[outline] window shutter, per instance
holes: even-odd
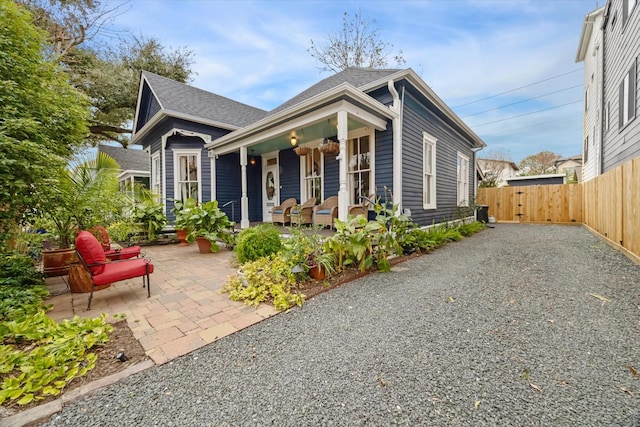
[[[635,117],[636,97],[636,82],[637,78],[636,73],[636,64],[635,59],[629,72],[629,81],[628,104],[628,114],[627,121],[628,121]]]
[[[619,90],[619,104],[618,108],[619,112],[618,116],[619,120],[619,131],[623,126],[625,122],[624,113],[624,78],[620,85]]]

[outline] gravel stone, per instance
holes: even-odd
[[[497,224],[494,228],[399,265],[390,273],[375,273],[313,298],[301,308],[292,309],[162,366],[151,368],[66,407],[45,426],[202,426],[206,425],[255,426],[313,426],[392,425],[476,426],[503,425],[528,426],[640,426],[640,381],[628,367],[640,372],[640,267],[580,226]],[[607,302],[589,294],[605,297]]]

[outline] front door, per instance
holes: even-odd
[[[263,222],[272,222],[272,208],[279,205],[279,170],[277,161],[277,157],[264,159],[266,165],[263,167],[262,188],[263,212]]]

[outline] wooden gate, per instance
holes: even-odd
[[[582,223],[583,217],[582,186],[578,185],[557,184],[552,185],[518,186],[494,188],[478,188],[477,204],[489,206],[489,215],[502,222],[539,223],[556,223],[561,224]]]

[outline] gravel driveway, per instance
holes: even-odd
[[[69,406],[50,420],[48,426],[178,426],[263,425],[286,426],[327,425],[434,425],[640,426],[640,379],[632,373],[640,370],[640,268],[581,227],[497,224],[495,228],[396,266],[391,274],[373,274],[312,299],[302,308],[278,315],[163,366],[152,368]]]

